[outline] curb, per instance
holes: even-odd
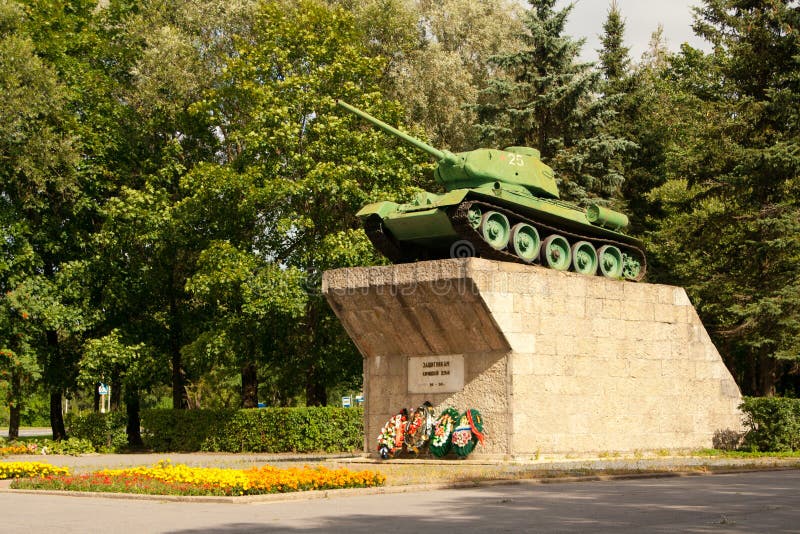
[[[613,474],[596,474],[592,475],[537,477],[532,478],[481,480],[446,483],[438,483],[367,488],[353,488],[329,490],[316,490],[258,495],[236,496],[185,496],[98,492],[10,489],[11,480],[0,480],[0,494],[28,494],[73,497],[139,500],[169,502],[240,504],[269,503],[389,494],[397,494],[454,489],[466,489],[513,485],[536,485],[566,483],[584,483],[589,482],[710,476],[771,471],[798,471],[798,466],[786,466],[770,465],[762,467],[747,466],[740,469],[734,468],[687,471],[661,471]]]

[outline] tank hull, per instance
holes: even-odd
[[[367,233],[376,248],[395,263],[469,255],[527,263],[540,262],[540,258],[526,260],[515,254],[511,243],[501,249],[489,246],[478,228],[470,223],[468,212],[477,208],[482,212],[500,213],[513,225],[524,223],[534,227],[542,239],[557,234],[572,242],[587,242],[597,249],[607,245],[618,247],[624,254],[636,259],[643,267],[629,279],[640,280],[646,269],[644,252],[640,241],[621,232],[591,223],[585,210],[575,205],[556,199],[529,196],[513,190],[503,189],[498,183],[484,187],[452,190],[444,194],[420,193],[412,203],[402,204],[387,201],[366,205],[357,214],[364,222]]]

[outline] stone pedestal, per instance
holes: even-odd
[[[365,451],[373,452],[380,427],[402,407],[412,409],[428,400],[436,407],[476,408],[483,414],[487,440],[474,454],[513,456],[548,454],[585,454],[711,447],[715,431],[741,430],[740,391],[715,348],[683,289],[669,286],[616,281],[524,265],[469,258],[379,267],[340,269],[324,273],[323,293],[364,357]]]

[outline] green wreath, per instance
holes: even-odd
[[[450,451],[451,445],[451,435],[459,417],[458,413],[454,408],[450,407],[442,412],[436,420],[431,431],[429,443],[429,449],[432,454],[439,458],[443,457]]]
[[[478,442],[483,443],[484,439],[482,415],[475,409],[468,409],[465,413],[460,416],[456,428],[452,431],[451,441],[454,452],[461,458],[467,457],[474,449]]]

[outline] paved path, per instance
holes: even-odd
[[[571,483],[501,485],[469,489],[426,491],[398,494],[351,495],[341,494],[328,499],[281,502],[252,502],[247,504],[176,502],[5,493],[0,496],[0,515],[3,533],[79,533],[90,532],[119,533],[171,533],[188,534],[211,533],[238,534],[264,532],[401,532],[405,533],[520,532],[795,532],[800,532],[800,470]]]

